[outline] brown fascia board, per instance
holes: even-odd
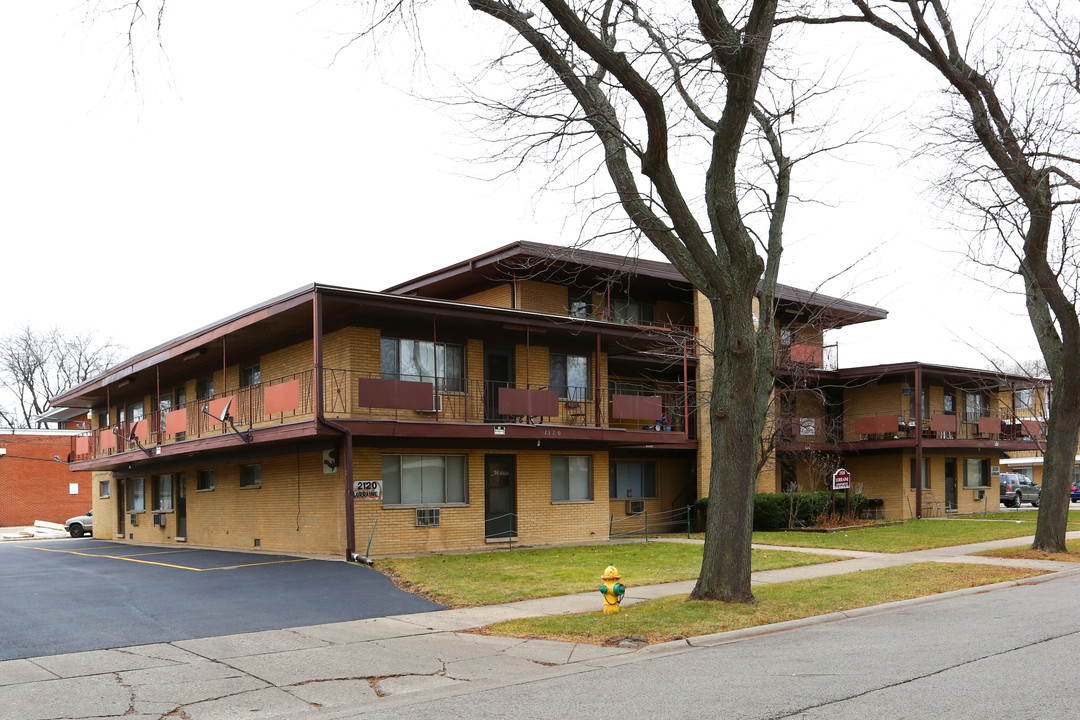
[[[834,373],[837,377],[843,379],[867,379],[908,374],[920,370],[926,376],[952,378],[962,380],[977,380],[995,384],[1010,383],[1022,384],[1029,383],[1049,383],[1049,380],[1022,375],[1002,373],[989,370],[912,362],[908,362],[839,369]]]
[[[79,397],[90,391],[97,390],[133,374],[191,351],[241,328],[253,325],[280,312],[310,301],[316,293],[328,297],[336,297],[373,306],[382,306],[391,309],[405,308],[424,311],[433,315],[460,317],[497,322],[514,322],[525,325],[541,325],[577,332],[602,333],[606,336],[626,338],[639,337],[643,332],[632,326],[595,320],[571,318],[529,311],[509,309],[428,298],[382,293],[314,283],[234,314],[136,355],[75,387],[50,399],[50,404],[56,407],[90,407],[89,403]]]
[[[415,278],[386,289],[386,293],[409,295],[417,293],[438,283],[468,274],[515,257],[536,257],[547,258],[609,270],[620,271],[686,285],[689,290],[691,283],[670,263],[586,250],[525,241],[518,241],[475,257]],[[785,285],[777,284],[775,297],[778,302],[794,305],[796,313],[805,308],[820,309],[820,313],[835,327],[883,319],[887,317],[887,310]]]

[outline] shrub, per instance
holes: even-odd
[[[845,514],[845,496],[839,492],[834,494],[835,508],[830,506],[830,493],[826,491],[812,492],[782,493],[759,493],[755,495],[753,513],[753,526],[755,530],[787,529],[790,521],[793,527],[812,527],[818,517],[839,514],[852,518],[861,517],[868,509],[881,502],[856,493],[850,495],[850,514]],[[708,505],[708,496],[694,501],[693,506],[703,520]]]

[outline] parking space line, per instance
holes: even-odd
[[[91,554],[82,552],[38,547],[28,547],[24,546],[25,549],[38,550],[48,552],[63,553],[87,557],[113,559],[145,564],[154,565],[199,572],[203,572],[203,569],[195,568],[172,564],[149,561],[120,556]]]
[[[50,548],[26,546],[20,546],[24,549],[67,554],[96,558],[113,559],[145,564],[199,572],[219,570],[229,570],[248,567],[277,564],[285,564],[310,561],[310,558],[291,558],[283,560],[275,560],[218,567],[198,568],[180,565],[139,559],[128,556],[94,554],[70,550],[63,550]],[[196,552],[192,550],[179,550],[175,552]]]

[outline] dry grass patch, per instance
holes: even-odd
[[[1018,579],[1044,574],[1035,570],[967,564],[924,563],[920,564],[755,587],[757,602],[754,606],[686,600],[686,596],[675,596],[642,602],[624,608],[619,614],[605,615],[600,612],[601,602],[597,593],[597,613],[513,620],[486,627],[482,632],[497,635],[603,644],[613,637],[640,635],[655,643],[763,625]]]
[[[1080,562],[1080,540],[1066,540],[1067,553],[1048,553],[1027,547],[1015,547],[984,551],[973,554],[983,556],[1030,560],[1046,560],[1070,562]]]

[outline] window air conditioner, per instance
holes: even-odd
[[[138,524],[138,514],[134,513],[130,513],[130,525],[135,526],[139,525]]]
[[[627,514],[631,515],[643,513],[645,509],[644,500],[626,500],[626,510]]]
[[[416,526],[421,527],[436,527],[440,526],[441,518],[440,508],[416,508]]]

